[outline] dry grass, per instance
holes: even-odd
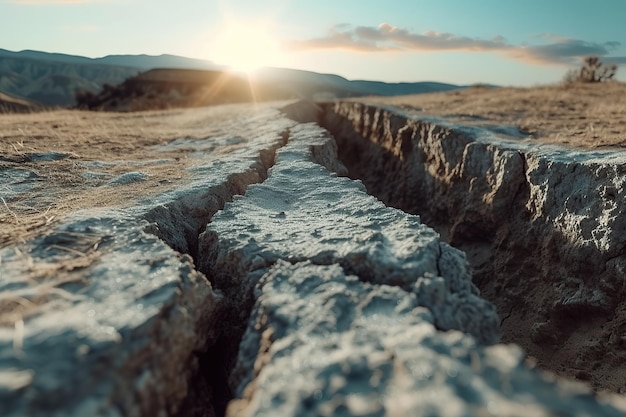
[[[68,213],[83,208],[122,206],[129,204],[139,195],[146,196],[172,188],[185,177],[185,169],[190,162],[187,158],[190,149],[156,151],[153,147],[180,138],[202,138],[236,134],[237,126],[233,124],[233,112],[249,113],[252,106],[244,104],[200,108],[124,113],[89,112],[65,110],[27,114],[0,114],[0,248],[15,242],[22,242],[44,231]],[[451,92],[395,97],[374,97],[356,100],[390,104],[420,115],[444,116],[463,124],[489,126],[502,125],[515,126],[531,140],[583,148],[626,147],[626,83],[601,83],[597,84],[529,88],[471,88]],[[105,181],[84,176],[90,170],[105,174],[107,178],[127,172],[140,171],[148,175],[145,181],[120,187],[102,186]],[[26,192],[16,194],[1,177],[4,170],[10,178],[13,170],[18,170],[29,177],[28,182],[34,186]],[[46,152],[66,153],[68,157],[62,160],[33,162],[31,155]],[[97,161],[109,163],[88,169],[88,163]]]
[[[60,308],[63,304],[75,302],[80,296],[64,289],[69,285],[83,285],[79,271],[92,265],[108,250],[107,236],[70,232],[52,232],[52,227],[70,213],[85,208],[123,207],[135,204],[138,199],[170,190],[185,180],[187,168],[198,161],[190,157],[191,148],[155,148],[177,139],[198,139],[236,136],[240,128],[239,117],[248,117],[256,110],[250,105],[230,105],[217,107],[133,113],[102,113],[65,110],[26,114],[0,114],[0,249],[7,248],[0,258],[0,282],[8,288],[0,293],[0,327],[13,327],[15,336],[14,346],[19,352],[25,320],[50,308]],[[106,182],[120,174],[138,171],[148,174],[144,181],[113,186]],[[43,237],[43,242],[38,247],[43,253],[34,254],[26,242],[35,235]],[[217,155],[247,144],[243,143],[236,145],[206,145]],[[52,152],[62,154],[64,158],[56,160],[42,160],[36,156]]]
[[[566,86],[551,86],[531,88],[470,88],[451,92],[395,97],[370,97],[365,101],[393,105],[417,114],[448,117],[456,123],[489,126],[502,125],[515,126],[532,140],[578,148],[626,148],[626,83],[610,82],[609,83],[577,84]]]
[[[40,307],[47,303],[57,300],[73,301],[81,297],[79,297],[61,288],[64,284],[77,281],[70,279],[55,278],[48,281],[38,281],[33,279],[28,283],[23,283],[30,285],[25,290],[9,291],[0,292],[0,327],[15,326],[16,323],[22,322],[34,314],[40,312]]]
[[[250,106],[230,105],[203,108],[129,113],[86,112],[65,110],[27,114],[0,114],[0,248],[16,242],[24,242],[34,235],[40,234],[67,214],[82,208],[119,207],[130,204],[139,196],[144,197],[171,189],[185,177],[186,167],[194,161],[187,158],[192,149],[155,150],[154,146],[165,144],[175,139],[186,138],[198,139],[215,136],[236,134],[237,126],[233,125],[233,112],[250,113]],[[114,187],[105,185],[106,181],[114,176],[139,170],[147,175],[147,180],[138,183]],[[32,188],[20,193],[1,177],[3,170],[9,178],[18,170],[28,177],[27,181]],[[33,161],[32,155],[48,152],[68,153],[67,158],[53,161]],[[107,176],[102,179],[85,177],[91,170]],[[105,162],[92,167],[88,163]]]
[[[81,298],[80,291],[72,292],[65,289],[67,284],[82,285],[87,284],[83,275],[75,271],[91,267],[107,250],[104,245],[112,237],[82,232],[65,231],[45,234],[39,249],[43,251],[36,255],[30,252],[28,246],[13,246],[14,255],[8,257],[8,265],[2,265],[2,260],[0,256],[0,284],[9,284],[6,290],[0,292],[0,327],[14,327],[16,336],[15,347],[20,347],[19,329],[29,317],[42,313],[42,306],[48,304],[59,309],[61,305],[74,303]],[[8,271],[12,272],[5,277],[1,274]]]

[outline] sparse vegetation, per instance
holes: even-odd
[[[564,81],[566,84],[581,83],[594,83],[605,82],[613,80],[617,70],[617,65],[615,64],[608,65],[600,61],[599,57],[595,56],[589,56],[584,59],[581,67],[577,69],[572,69],[565,74]]]
[[[162,109],[174,107],[186,107],[227,102],[243,102],[251,100],[248,84],[242,80],[231,77],[223,77],[223,73],[212,71],[155,69],[127,79],[119,85],[104,84],[100,92],[96,94],[92,94],[81,91],[75,94],[76,108],[86,110],[125,111],[132,111]],[[210,94],[211,89],[217,82],[219,89]]]
[[[559,85],[530,88],[512,88],[466,89],[443,93],[423,94],[411,96],[387,97],[377,97],[370,101],[400,107],[409,111],[415,111],[428,116],[438,117],[443,116],[463,125],[476,125],[498,129],[502,126],[519,129],[520,134],[545,143],[584,148],[626,148],[626,83],[614,81],[598,83],[574,83],[565,88]]]
[[[92,91],[88,91],[76,90],[75,97],[76,107],[80,109],[84,108],[88,109],[94,101],[96,96]]]
[[[150,111],[129,114],[64,110],[55,110],[32,113],[0,114],[0,172],[5,175],[0,177],[0,249],[16,242],[23,242],[49,229],[71,211],[91,207],[119,207],[132,201],[137,196],[164,192],[176,186],[177,182],[187,175],[186,166],[192,164],[195,159],[186,157],[188,149],[161,150],[155,148],[179,138],[204,139],[213,136],[224,137],[230,134],[237,135],[241,128],[227,124],[216,131],[216,120],[223,120],[234,107],[213,106],[182,111]],[[122,187],[106,185],[108,181],[130,171],[130,161],[136,161],[148,176],[144,182],[127,184]],[[52,153],[69,153],[71,157],[55,160],[33,160],[30,155]],[[248,117],[256,111],[253,106],[243,105],[237,110]],[[230,151],[247,145],[245,141],[225,148]],[[0,297],[0,316],[3,308],[3,297]],[[33,184],[28,191],[21,189],[28,184]]]
[[[124,83],[118,86],[114,86],[107,83],[103,84],[102,89],[99,93],[95,94],[89,91],[77,91],[75,95],[76,108],[84,110],[92,110],[103,109],[106,102],[117,103],[117,101],[125,96],[132,97],[134,92],[129,90],[128,79]]]

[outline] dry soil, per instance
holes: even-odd
[[[124,206],[130,204],[136,196],[162,192],[185,180],[185,168],[192,162],[187,157],[190,149],[157,150],[157,146],[181,138],[199,139],[227,134],[236,135],[237,125],[222,125],[217,131],[211,120],[218,120],[234,109],[246,113],[254,111],[253,106],[245,104],[210,107],[129,113],[112,113],[63,110],[24,114],[0,114],[0,174],[18,171],[29,173],[29,180],[35,184],[27,193],[15,194],[2,179],[0,186],[0,248],[43,233],[70,212],[83,208]],[[354,100],[392,105],[418,115],[445,117],[459,123],[494,128],[509,127],[519,140],[590,149],[600,148],[622,150],[626,147],[626,83],[607,83],[603,84],[526,88],[494,88],[476,87],[451,92],[395,97],[371,97]],[[139,170],[147,175],[147,180],[127,187],[103,187],[95,180],[84,176],[94,166],[108,177]],[[53,153],[66,155],[58,160],[37,160],[37,156]],[[228,152],[221,147],[216,153]],[[233,146],[247,146],[243,142]]]

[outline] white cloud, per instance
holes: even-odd
[[[418,33],[382,22],[378,27],[364,26],[351,27],[344,24],[332,27],[325,36],[310,39],[290,41],[287,45],[292,50],[341,49],[362,52],[417,52],[458,51],[482,53],[491,52],[501,53],[513,59],[535,64],[576,64],[583,56],[596,55],[604,57],[621,44],[616,41],[598,43],[568,38],[552,34],[541,34],[532,36],[541,40],[541,44],[531,45],[526,43],[519,45],[508,43],[502,35],[496,35],[489,40],[433,31]],[[626,57],[606,57],[616,62],[626,61]]]

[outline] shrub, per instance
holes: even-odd
[[[593,83],[609,81],[613,79],[617,70],[617,64],[608,65],[601,62],[598,56],[590,56],[583,59],[583,66],[578,69],[573,69],[567,72],[564,78],[564,82],[567,84],[576,83]]]
[[[93,104],[96,98],[95,94],[89,91],[75,91],[75,97],[76,107],[80,109],[89,109]]]

